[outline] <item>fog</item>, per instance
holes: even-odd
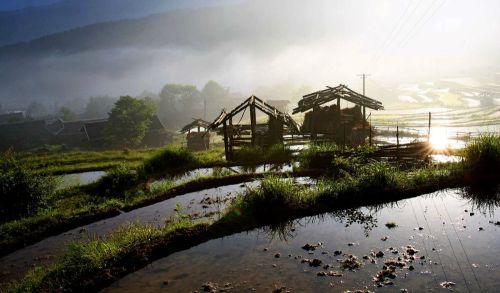
[[[17,46],[0,49],[0,103],[11,108],[30,101],[58,102],[98,95],[137,95],[144,91],[159,92],[165,83],[187,83],[201,87],[209,80],[216,80],[244,97],[254,93],[264,97],[296,100],[309,91],[343,83],[358,91],[362,90],[359,73],[367,73],[367,95],[394,107],[406,107],[440,105],[465,106],[487,94],[500,98],[500,37],[500,2],[495,0],[473,1],[458,0],[378,1],[345,0],[338,1],[254,1],[155,15],[151,22],[141,20],[141,26],[136,28],[137,22],[126,21],[94,26],[88,29],[70,31],[62,35]]]

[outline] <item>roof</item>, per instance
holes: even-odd
[[[365,96],[354,91],[349,88],[345,85],[340,85],[334,88],[328,87],[324,90],[314,92],[303,96],[303,98],[298,102],[298,106],[293,110],[293,114],[301,112],[305,112],[313,108],[324,104],[339,98],[353,103],[362,106],[372,109],[377,110],[383,110],[384,108],[381,102]]]
[[[11,113],[0,114],[0,124],[10,123],[17,122],[24,119],[24,115],[23,112],[9,112]]]
[[[90,141],[91,140],[96,140],[105,138],[105,130],[107,126],[108,120],[109,119],[99,119],[101,120],[84,121],[84,124],[85,130]]]
[[[157,130],[165,130],[165,128],[161,121],[157,115],[153,115],[151,119],[151,124],[148,130],[148,131]]]
[[[253,95],[241,104],[228,113],[223,110],[219,116],[208,126],[208,129],[214,129],[218,127],[230,118],[234,116],[248,107],[253,104],[256,108],[268,115],[283,122],[286,125],[294,132],[299,132],[299,127],[297,123],[293,120],[291,116],[285,113],[280,112],[279,110]]]
[[[205,128],[206,130],[210,125],[211,123],[206,121],[202,119],[193,119],[193,121],[182,128],[180,132],[183,133],[185,133],[189,131],[194,128],[201,127]]]
[[[63,128],[56,134],[59,135],[71,135],[80,134],[83,132],[83,128],[85,124],[85,121],[71,121],[69,122],[63,122]]]
[[[3,124],[0,125],[0,137],[7,140],[12,139],[16,139],[21,136],[33,139],[36,139],[42,137],[46,137],[50,135],[50,133],[47,129],[45,120],[34,120],[28,121],[15,123]]]

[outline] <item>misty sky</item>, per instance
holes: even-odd
[[[468,105],[471,99],[479,99],[486,92],[500,94],[500,37],[500,0],[388,0],[372,1],[350,0],[328,1],[239,1],[233,4],[154,16],[160,21],[150,22],[129,34],[126,29],[115,30],[109,29],[111,42],[96,42],[93,34],[84,32],[73,42],[74,48],[67,51],[54,49],[45,53],[32,43],[25,47],[37,57],[7,57],[0,52],[0,62],[8,64],[0,70],[0,96],[4,101],[42,99],[64,100],[104,94],[113,95],[138,94],[145,90],[158,92],[165,83],[191,83],[200,87],[209,80],[216,80],[244,96],[254,93],[275,98],[298,98],[309,91],[343,83],[361,92],[361,81],[357,75],[363,73],[371,74],[367,81],[367,94],[384,102],[396,104]],[[55,46],[60,43],[53,41],[50,45]],[[122,27],[134,27],[128,23]]]

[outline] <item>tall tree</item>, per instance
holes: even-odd
[[[108,96],[101,96],[99,97],[91,97],[88,102],[85,109],[84,116],[87,119],[106,118],[117,100]]]
[[[109,118],[107,127],[105,131],[108,135],[112,144],[122,147],[136,147],[141,143],[151,123],[151,120],[155,110],[153,104],[149,101],[135,98],[128,96],[121,96],[118,100],[109,114]]]
[[[204,103],[206,103],[206,119],[210,120],[220,113],[222,108],[226,108],[230,105],[228,104],[230,95],[229,94],[229,89],[224,87],[215,81],[211,80],[211,81],[207,82],[201,92],[202,98],[204,99]]]
[[[63,106],[59,110],[59,114],[64,121],[73,121],[77,119],[78,117],[78,115],[68,108]]]
[[[202,102],[200,93],[195,85],[170,84],[166,84],[160,93],[160,99],[158,111],[160,118],[170,127],[179,126],[191,120],[192,117],[198,117],[201,115],[202,107]]]
[[[41,103],[36,101],[32,101],[28,106],[26,112],[28,117],[34,118],[41,117],[47,115],[47,111],[45,106]]]

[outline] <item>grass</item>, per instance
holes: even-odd
[[[301,152],[298,159],[302,168],[327,168],[331,169],[336,167],[332,163],[342,163],[341,159],[344,159],[344,166],[352,164],[351,159],[367,161],[370,154],[374,152],[375,148],[367,145],[364,145],[352,148],[348,147],[344,148],[333,143],[313,143],[306,149]]]
[[[460,154],[464,157],[467,165],[467,167],[480,171],[487,172],[496,169],[500,164],[500,136],[494,135],[484,135],[474,139],[465,147]]]
[[[99,151],[77,151],[50,153],[43,154],[23,153],[17,154],[18,160],[32,170],[38,173],[58,175],[61,174],[110,169],[123,164],[129,167],[139,167],[144,161],[157,153],[160,149],[146,149],[132,150],[124,149],[126,150]]]
[[[251,147],[245,146],[234,150],[232,161],[233,163],[249,165],[250,163],[255,165],[265,163],[283,163],[290,162],[292,155],[290,150],[284,148],[283,145],[276,144],[266,148],[255,147]]]

